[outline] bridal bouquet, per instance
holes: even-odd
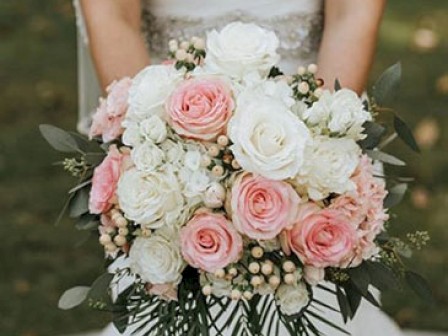
[[[380,162],[403,167],[404,162],[381,150],[398,135],[413,148],[418,150],[410,131],[400,118],[384,107],[392,95],[400,77],[400,67],[396,65],[385,72],[375,85],[372,99],[363,99],[337,82],[333,90],[327,90],[316,76],[317,66],[300,67],[295,74],[283,74],[279,68],[278,39],[275,34],[255,25],[236,22],[208,34],[206,42],[196,37],[188,41],[170,41],[170,58],[161,65],[151,65],[132,78],[125,78],[111,84],[93,117],[89,141],[81,136],[47,125],[40,126],[44,136],[58,151],[78,153],[62,162],[65,169],[81,180],[70,192],[67,207],[72,217],[77,218],[77,228],[95,232],[109,262],[109,270],[89,287],[75,287],[61,296],[60,307],[68,310],[84,301],[94,308],[112,313],[114,323],[121,332],[127,329],[146,335],[279,335],[280,328],[292,335],[319,335],[319,322],[343,330],[325,317],[325,310],[340,310],[345,322],[354,317],[362,298],[379,305],[370,289],[396,287],[400,279],[406,279],[417,292],[425,296],[429,291],[421,277],[406,267],[404,261],[412,248],[420,249],[428,239],[425,232],[410,234],[405,240],[389,237],[386,231],[390,208],[399,202],[406,190],[407,179],[385,175]],[[314,294],[320,290],[329,291],[337,297],[338,308],[319,300]],[[391,113],[394,127],[391,131],[374,119],[387,113]]]

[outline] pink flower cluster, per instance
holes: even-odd
[[[332,200],[330,208],[344,213],[356,229],[357,235],[357,244],[355,248],[355,254],[352,262],[352,266],[357,266],[365,259],[369,258],[378,252],[374,241],[378,234],[384,230],[384,223],[390,218],[383,206],[383,202],[387,194],[384,181],[375,177],[375,168],[371,160],[368,156],[364,155],[361,159],[358,167],[352,179],[355,183],[357,187],[355,191],[340,196]]]
[[[383,206],[383,201],[387,193],[383,182],[374,176],[374,168],[371,160],[367,156],[363,156],[357,169],[352,178],[357,187],[355,191],[334,198],[328,208],[324,209],[313,203],[302,204],[299,208],[299,213],[292,229],[287,229],[282,236],[282,244],[284,251],[288,254],[294,252],[306,266],[310,266],[318,268],[333,267],[356,267],[364,260],[374,256],[378,251],[375,242],[377,235],[384,230],[384,224],[389,218]]]
[[[118,138],[123,133],[122,123],[128,108],[128,100],[129,90],[132,84],[132,80],[127,77],[118,81],[114,81],[107,89],[107,93],[108,95],[106,99],[100,98],[100,104],[96,112],[93,116],[92,124],[89,135],[91,139],[96,136],[102,136],[103,142],[108,143]]]
[[[104,160],[99,166],[95,168],[92,180],[92,187],[89,200],[89,211],[93,214],[101,214],[105,213],[113,207],[116,202],[116,190],[119,179],[125,169],[126,170],[129,166],[129,154],[120,152],[116,146],[112,144],[109,148],[108,154]]]

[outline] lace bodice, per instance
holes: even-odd
[[[282,65],[289,67],[293,65],[314,61],[318,49],[323,23],[322,4],[320,0],[283,0],[281,4],[272,0],[255,0],[245,3],[240,0],[230,0],[224,1],[212,0],[205,1],[193,0],[186,10],[185,6],[173,6],[179,0],[145,0],[143,4],[143,28],[149,48],[153,55],[157,57],[165,55],[168,41],[173,38],[189,38],[193,36],[205,37],[206,32],[215,28],[220,28],[233,21],[254,22],[276,32],[281,42],[279,52],[284,60]]]
[[[190,38],[194,36],[205,37],[207,31],[216,28],[220,28],[233,21],[253,22],[272,30],[276,32],[280,40],[280,47],[279,52],[282,56],[281,69],[287,72],[292,72],[301,64],[305,65],[315,61],[319,45],[323,24],[323,0],[155,0],[142,0],[142,28],[148,47],[153,62],[158,62],[166,58],[168,45],[168,41],[173,38]],[[79,35],[79,50],[80,72],[79,76],[80,94],[80,120],[79,129],[83,130],[89,123],[89,118],[92,110],[96,105],[99,92],[94,76],[94,71],[87,51],[88,47],[88,40],[83,20],[79,6],[79,0],[74,0],[76,10]]]

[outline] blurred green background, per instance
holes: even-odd
[[[56,306],[59,295],[66,289],[77,284],[89,284],[101,273],[102,251],[94,240],[80,247],[75,245],[85,237],[76,231],[66,218],[57,229],[53,224],[64,201],[64,193],[72,182],[58,167],[50,165],[61,158],[42,141],[37,129],[38,123],[50,123],[72,130],[76,122],[76,45],[74,17],[70,1],[54,0],[37,1],[27,0],[0,0],[0,254],[1,258],[0,287],[0,335],[16,336],[58,335],[100,328],[106,324],[107,317],[82,308],[67,312],[59,311]],[[403,327],[418,329],[448,330],[448,133],[442,131],[448,126],[448,0],[394,0],[389,2],[384,24],[381,31],[380,44],[372,78],[399,59],[403,62],[404,79],[397,109],[415,130],[417,139],[423,150],[418,157],[398,143],[393,150],[409,163],[404,173],[418,177],[404,203],[394,210],[400,219],[392,222],[392,231],[399,233],[415,230],[429,230],[432,236],[431,245],[414,259],[415,267],[429,279],[437,299],[437,305],[430,307],[421,302],[411,292],[391,293],[384,297],[385,308]]]

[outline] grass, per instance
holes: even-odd
[[[24,0],[20,1],[5,0],[0,3],[0,168],[0,250],[2,271],[0,275],[0,325],[1,335],[23,336],[55,335],[100,328],[106,324],[107,317],[82,308],[67,312],[60,311],[56,308],[58,297],[64,289],[76,284],[88,284],[101,273],[102,253],[96,242],[91,241],[81,247],[76,247],[77,242],[83,239],[82,234],[75,231],[69,220],[64,220],[56,229],[53,223],[64,201],[64,193],[70,185],[70,178],[50,163],[61,158],[44,143],[36,129],[39,123],[50,123],[73,129],[76,122],[76,52],[74,20],[70,2],[53,0],[39,1]],[[414,127],[423,118],[432,117],[442,130],[448,127],[448,96],[435,90],[435,83],[441,75],[448,72],[448,7],[445,0],[396,0],[390,3],[381,34],[377,60],[373,72],[374,76],[397,60],[402,60],[404,69],[404,82],[397,106],[402,116]],[[409,193],[405,203],[395,210],[399,218],[391,223],[391,230],[399,234],[414,230],[429,230],[433,238],[430,246],[413,260],[415,267],[429,278],[438,302],[434,307],[427,306],[405,290],[400,293],[388,293],[384,298],[385,308],[402,326],[427,329],[448,330],[448,264],[448,230],[447,226],[448,190],[448,135],[442,132],[436,145],[416,156],[399,144],[393,150],[410,163],[404,173],[418,178],[413,190],[428,191],[428,201],[425,207],[416,207]],[[414,31],[420,24],[428,25],[440,35],[439,46],[430,52],[417,52],[410,46]]]

